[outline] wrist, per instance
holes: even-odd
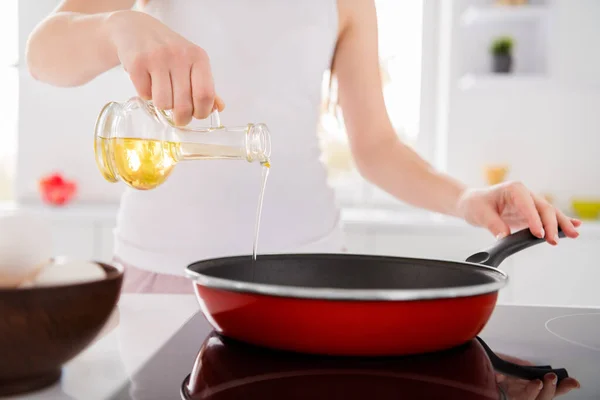
[[[116,43],[117,43],[116,37],[121,30],[124,23],[127,24],[131,19],[135,11],[131,10],[118,10],[109,12],[104,15],[101,31],[102,36],[110,46],[113,51],[116,55],[118,51]]]
[[[466,195],[470,191],[468,187],[460,182],[451,178],[448,178],[450,182],[450,194],[448,204],[448,215],[460,218],[464,218],[464,211],[462,206],[462,202]]]

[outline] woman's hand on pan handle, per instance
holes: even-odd
[[[206,118],[214,109],[223,110],[224,104],[216,95],[208,56],[204,50],[173,31],[158,20],[147,14],[131,10],[136,0],[91,1],[87,0],[62,0],[57,8],[36,27],[28,39],[26,55],[28,68],[33,78],[57,86],[78,86],[86,83],[102,73],[121,64],[128,73],[140,97],[153,101],[158,108],[173,111],[175,124],[186,125],[194,117],[200,119]]]
[[[532,234],[539,238],[543,238],[549,243],[554,245],[558,244],[558,227],[562,229],[566,237],[575,238],[579,235],[576,229],[581,225],[581,221],[567,217],[559,210],[550,204],[543,198],[533,193],[522,184],[518,182],[508,182],[481,189],[465,190],[457,203],[457,214],[464,218],[470,224],[486,228],[499,238],[509,235],[512,227],[516,229],[527,227],[531,230]]]

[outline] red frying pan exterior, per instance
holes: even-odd
[[[415,301],[336,301],[289,298],[236,292],[205,287],[196,284],[196,291],[204,313],[218,332],[226,336],[260,346],[305,353],[368,356],[416,354],[436,351],[457,346],[474,338],[483,328],[491,316],[497,300],[497,293],[493,293],[468,297]]]
[[[263,256],[264,263],[259,270],[250,262],[240,266],[239,260],[226,259],[208,260],[190,265],[186,272],[194,282],[196,294],[203,313],[217,332],[234,339],[269,348],[306,353],[359,356],[403,355],[433,352],[458,346],[471,340],[479,334],[489,320],[497,302],[498,290],[506,284],[506,275],[495,268],[510,255],[544,241],[535,237],[526,229],[499,241],[490,248],[474,254],[463,263],[445,261],[344,255],[320,256],[289,255],[281,259]],[[337,262],[339,268],[333,274],[328,268]]]

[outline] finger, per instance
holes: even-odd
[[[556,395],[556,396],[560,396],[565,394],[569,392],[574,389],[579,389],[580,385],[578,381],[574,378],[568,377],[561,381],[561,383],[557,386]]]
[[[537,210],[542,220],[544,230],[546,234],[545,237],[547,242],[554,245],[558,245],[558,222],[556,210],[554,207],[544,200],[534,195],[534,199],[536,206]]]
[[[527,384],[523,391],[523,398],[525,399],[532,400],[536,400],[538,395],[544,386],[542,381],[538,379],[527,383]]]
[[[544,376],[543,386],[542,390],[538,393],[537,400],[550,400],[555,397],[557,377],[555,373],[549,373]]]
[[[225,104],[221,98],[217,95],[215,98],[215,102],[213,110],[214,111],[215,109],[221,112],[225,109]]]
[[[510,228],[507,223],[505,223],[497,212],[492,208],[486,210],[482,216],[484,225],[497,239],[502,238],[508,236],[511,232]]]
[[[582,225],[582,221],[578,219],[572,218],[571,217],[571,221],[576,228],[581,226]]]
[[[152,101],[157,108],[161,110],[171,110],[173,107],[173,93],[169,70],[167,69],[161,70],[151,72],[152,96]]]
[[[544,227],[533,198],[529,190],[521,184],[513,184],[512,188],[509,192],[512,202],[525,218],[532,234],[539,238],[544,238],[545,234]]]
[[[570,218],[564,215],[560,210],[556,210],[558,224],[567,237],[571,238],[575,238],[579,236],[579,235],[574,224]]]
[[[130,78],[139,96],[146,101],[151,100],[152,96],[151,85],[151,78],[148,71],[147,58],[140,54],[138,54],[128,65],[124,67]]]
[[[193,113],[193,107],[191,83],[191,77],[190,79],[191,70],[190,66],[174,67],[170,72],[173,91],[173,99],[174,103],[173,114],[174,121],[177,126],[184,126],[190,123]]]
[[[130,78],[138,94],[142,99],[147,101],[152,99],[151,79],[150,74],[145,70],[140,71],[136,71],[130,74]]]
[[[208,117],[212,111],[215,103],[215,94],[214,87],[210,70],[205,63],[200,62],[193,64],[191,74],[192,89],[193,107],[194,107],[193,116],[198,119],[204,119]]]

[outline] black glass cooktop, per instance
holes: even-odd
[[[310,356],[272,351],[248,345],[225,338],[212,331],[202,314],[196,314],[110,399],[160,400],[179,399],[345,399],[527,399],[546,398],[529,394],[535,383],[525,376],[535,368],[556,370],[561,378],[557,389],[576,384],[565,376],[576,379],[581,386],[558,397],[562,399],[600,399],[600,310],[567,308],[506,306],[497,306],[491,320],[479,337],[464,345],[444,352],[410,357],[360,358]],[[530,368],[518,371],[502,360],[519,364],[530,363]],[[498,361],[490,351],[501,357]]]

